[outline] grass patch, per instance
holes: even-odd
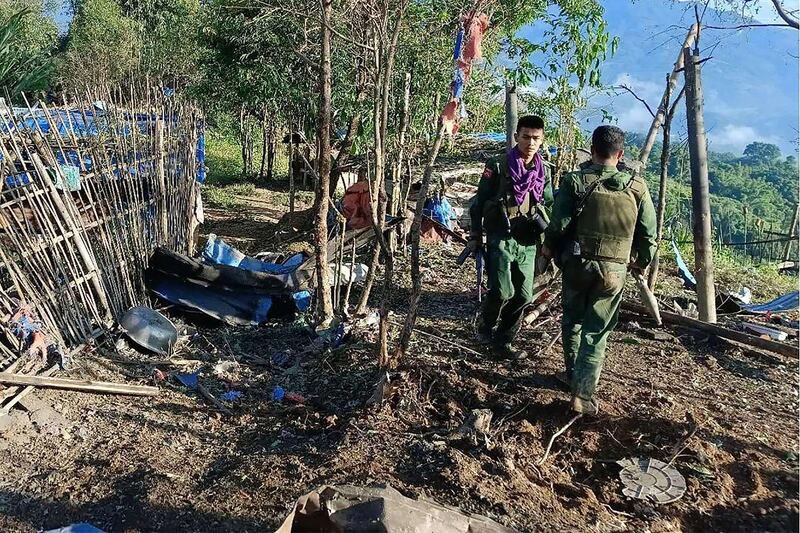
[[[208,170],[206,184],[214,186],[222,186],[243,181],[241,154],[241,148],[232,135],[223,133],[209,128],[206,133],[206,163]]]
[[[715,247],[713,252],[714,266],[714,276],[717,290],[736,292],[742,287],[747,287],[752,291],[754,303],[762,303],[784,294],[798,289],[798,276],[778,273],[777,263],[758,263],[749,256],[735,252],[729,247]],[[660,250],[661,270],[672,275],[678,269],[669,241],[664,241]],[[677,245],[690,270],[694,270],[694,249],[691,243]]]
[[[211,207],[229,209],[245,205],[244,201],[236,197],[237,193],[233,192],[240,184],[222,187],[213,185],[206,185],[202,188],[202,192],[204,203]],[[245,184],[250,186],[254,188],[253,184]]]

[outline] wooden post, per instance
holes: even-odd
[[[156,163],[157,177],[160,189],[160,195],[158,203],[159,207],[159,218],[161,234],[160,242],[170,248],[169,238],[170,234],[168,226],[167,189],[166,182],[165,161],[164,138],[164,124],[163,120],[158,118],[155,125]]]
[[[518,119],[517,93],[515,85],[510,85],[508,81],[505,82],[505,116],[506,138],[506,147],[508,151],[515,145],[514,136]]]
[[[289,137],[289,145],[288,152],[289,164],[288,168],[289,176],[288,174],[289,184],[289,209],[290,213],[294,213],[295,193],[294,161],[294,146],[293,139],[294,129],[290,120]]]
[[[798,222],[798,217],[800,214],[800,204],[796,203],[794,213],[787,234],[788,239],[785,245],[782,257],[783,261],[788,261],[790,257],[791,251],[791,246],[794,241],[792,237],[796,234],[796,230]]]
[[[639,156],[638,160],[646,164],[655,141],[659,129],[663,122],[667,112],[667,90],[671,92],[675,87],[679,73],[684,65],[684,50],[691,47],[697,37],[698,29],[698,25],[694,24],[690,29],[687,35],[669,78],[668,84],[668,88],[665,92],[655,116],[652,122],[645,141]]]
[[[697,280],[697,289],[699,318],[705,322],[716,323],[716,315],[713,259],[711,237],[711,225],[706,135],[703,114],[703,96],[699,65],[699,49],[693,53],[688,47],[683,50],[684,55],[687,117],[691,172],[694,247],[695,255],[695,276]]]

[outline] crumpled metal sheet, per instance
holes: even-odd
[[[347,531],[398,533],[519,533],[515,530],[504,526],[484,516],[467,514],[455,508],[444,506],[429,500],[415,500],[407,498],[391,487],[324,486],[299,498],[293,510],[275,533],[297,533],[303,531],[315,531],[323,533],[336,533]]]
[[[616,462],[623,468],[618,475],[623,484],[623,494],[633,498],[649,500],[655,503],[671,503],[681,498],[686,490],[686,483],[684,478],[676,468],[659,460],[646,457],[638,458],[624,459]]]

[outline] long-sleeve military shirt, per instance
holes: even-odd
[[[560,241],[573,237],[566,234],[570,228],[571,221],[575,213],[580,196],[585,189],[583,182],[583,175],[579,172],[574,172],[565,175],[561,181],[559,191],[554,200],[549,226],[545,232],[545,245],[551,250],[557,250]],[[656,215],[652,199],[647,189],[640,204],[633,238],[632,251],[636,266],[644,268],[651,262],[657,250],[656,231]],[[622,191],[631,175],[625,173],[620,173],[616,167],[593,164],[588,168],[605,180],[604,185],[611,189]]]
[[[506,159],[507,155],[503,153],[488,160],[479,181],[477,194],[470,207],[470,236],[481,236],[483,231],[483,221],[486,203],[500,197],[504,180],[510,179],[507,174],[506,167]],[[550,169],[545,166],[545,183],[541,202],[548,211],[553,202],[553,193]]]

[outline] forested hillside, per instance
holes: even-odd
[[[741,243],[770,237],[771,233],[786,233],[795,210],[798,197],[797,159],[792,155],[784,156],[776,145],[754,142],[747,146],[741,155],[726,153],[709,152],[709,176],[713,225],[713,229],[718,242],[731,243]],[[666,218],[669,223],[691,228],[691,184],[688,148],[684,145],[672,147],[670,154]],[[655,197],[658,190],[658,177],[660,173],[661,147],[658,143],[649,156],[646,176]],[[644,139],[644,135],[628,132],[629,153],[636,155]],[[747,251],[755,253],[757,247],[750,247]],[[744,251],[745,247],[739,246],[738,251]]]

